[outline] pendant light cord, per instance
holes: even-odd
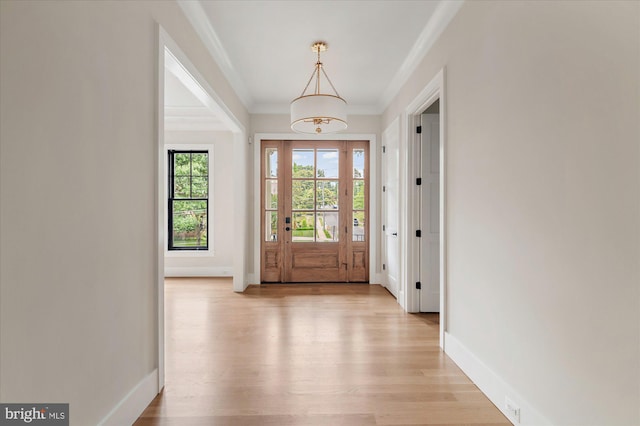
[[[317,57],[317,62],[315,66],[314,70],[311,75],[300,96],[300,97],[304,96],[315,75],[316,77],[316,90],[315,95],[320,95],[320,69],[327,80],[328,81],[336,96],[340,98],[340,96],[334,86],[324,69],[322,62],[320,60],[320,51],[318,48]]]

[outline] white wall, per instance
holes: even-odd
[[[201,131],[165,131],[165,145],[188,145],[197,146],[202,145],[213,146],[211,153],[213,164],[210,182],[213,193],[210,200],[209,233],[209,251],[195,252],[171,252],[165,251],[165,276],[231,276],[233,269],[233,255],[231,243],[234,237],[234,193],[235,189],[233,177],[233,134],[229,132]]]
[[[640,425],[640,307],[639,303],[640,167],[639,142],[640,4],[636,2],[477,2],[467,2],[383,115],[383,129],[395,119],[442,67],[446,67],[448,158],[448,333],[473,366],[489,377],[522,406],[522,424],[533,424],[532,418],[558,425]],[[494,402],[502,408],[505,395],[498,392]]]
[[[158,21],[181,47],[244,126],[248,127],[248,115],[175,2],[30,2],[0,1],[0,400],[4,402],[70,402],[72,425],[97,425],[130,392],[157,368],[156,336],[157,324],[156,299],[157,262],[156,237],[157,115]]]

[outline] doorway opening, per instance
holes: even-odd
[[[261,203],[261,282],[267,283],[340,282],[369,282],[369,145],[367,141],[292,141],[262,140],[260,157]]]
[[[250,282],[259,283],[264,281],[262,274],[263,245],[265,237],[263,230],[264,216],[263,218],[264,204],[260,196],[263,190],[264,182],[262,173],[262,141],[292,141],[294,136],[296,141],[312,141],[316,142],[335,141],[337,137],[342,142],[359,141],[367,144],[369,153],[376,153],[378,149],[377,135],[364,133],[324,134],[317,135],[284,133],[256,133],[250,142],[253,146],[253,165],[252,169],[253,191],[254,196],[252,229],[256,231],[251,234],[257,237],[252,240],[251,252],[253,260],[253,269],[255,273],[249,276]],[[380,221],[376,208],[378,201],[378,166],[377,161],[367,161],[368,170],[367,174],[368,182],[366,193],[371,208],[368,213],[367,222],[368,231],[365,242],[368,253],[368,269],[367,274],[369,283],[380,283],[382,279],[380,268],[380,254],[378,244]]]
[[[404,247],[406,251],[406,281],[407,295],[404,301],[406,310],[410,312],[428,312],[438,314],[440,346],[444,351],[447,320],[446,312],[447,268],[446,247],[447,241],[446,188],[446,136],[445,132],[446,106],[444,70],[441,70],[425,87],[406,109],[407,159],[407,233],[408,237]]]
[[[202,256],[212,257],[214,244],[210,222],[216,196],[211,192],[212,184],[210,177],[214,168],[212,145],[205,147],[203,141],[190,138],[195,132],[214,132],[225,137],[227,156],[232,158],[235,188],[246,188],[247,156],[246,135],[243,125],[225,105],[205,78],[182,50],[162,27],[158,27],[158,49],[156,74],[157,88],[156,202],[157,264],[156,276],[157,294],[157,335],[158,391],[164,387],[165,345],[165,333],[164,278],[166,273],[168,245],[169,233],[173,233],[173,240],[188,241],[192,233],[200,244],[206,236],[206,249],[185,247],[172,253],[172,261],[187,257],[207,261]],[[184,209],[178,215],[173,208],[174,226],[178,221],[180,226],[169,227],[168,213],[169,207],[168,150],[188,151],[191,164],[188,170],[194,170],[193,152],[201,155],[206,152],[207,161],[199,161],[199,173],[189,173],[188,177],[174,175],[174,181],[180,179],[189,181],[189,199],[196,193],[205,202],[208,226],[192,230],[193,216],[197,216],[194,208]],[[243,291],[247,286],[247,279],[245,255],[247,221],[246,200],[243,190],[237,190],[227,198],[233,210],[229,226],[237,231],[234,244],[226,249],[230,254],[228,263],[224,265],[224,275],[233,276],[233,291]],[[216,276],[215,271],[207,270],[202,273],[193,273],[194,268],[202,265],[178,265],[173,269],[179,272],[174,276]],[[204,221],[197,217],[196,225],[200,226]]]
[[[417,153],[419,176],[419,203],[418,208],[420,212],[419,221],[421,234],[418,248],[420,261],[418,265],[420,286],[419,293],[419,312],[430,313],[440,313],[440,284],[439,280],[440,256],[439,248],[440,244],[440,219],[439,215],[440,187],[440,163],[439,159],[440,145],[440,117],[439,98],[420,115],[420,123],[416,149]]]

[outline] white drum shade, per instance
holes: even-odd
[[[326,94],[313,94],[299,97],[291,102],[291,127],[295,132],[312,134],[337,132],[347,128],[347,105],[345,100],[340,97]]]

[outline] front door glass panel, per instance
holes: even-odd
[[[292,149],[291,190],[291,208],[293,217],[292,230],[292,242],[317,242],[330,243],[339,241],[339,216],[340,210],[339,189],[339,157],[340,151],[336,149]]]
[[[273,242],[278,240],[278,211],[279,207],[278,192],[279,183],[278,168],[278,149],[274,147],[265,148],[264,165],[264,190],[263,194],[265,214],[264,215],[264,237],[265,241],[269,241]]]
[[[366,240],[365,226],[366,224],[366,197],[365,162],[365,150],[360,148],[352,150],[353,178],[352,201],[352,217],[353,221],[352,234],[352,241],[356,241],[361,242]]]

